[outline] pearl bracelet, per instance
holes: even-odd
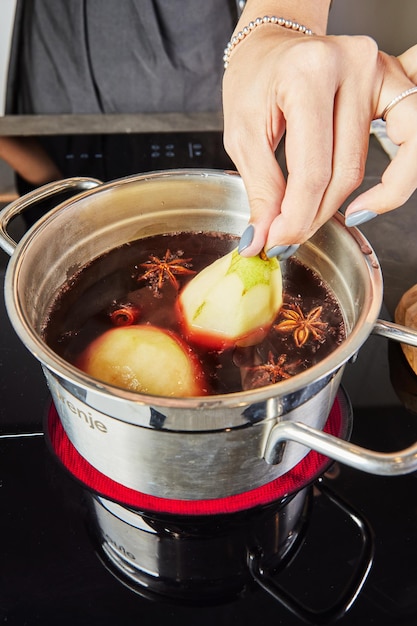
[[[234,48],[254,30],[257,26],[265,24],[273,24],[308,35],[313,35],[314,33],[306,27],[293,21],[281,17],[269,16],[265,16],[262,18],[259,17],[252,21],[244,28],[231,38],[224,51],[223,61],[225,70],[228,67],[230,56]]]

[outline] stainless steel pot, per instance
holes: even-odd
[[[348,337],[332,354],[310,369],[288,380],[255,390],[209,397],[173,398],[137,394],[94,380],[56,355],[41,339],[41,330],[57,290],[83,266],[116,246],[151,235],[179,231],[217,231],[239,235],[247,224],[249,209],[243,183],[237,174],[211,170],[173,170],[130,177],[106,184],[92,179],[71,179],[48,185],[11,204],[0,213],[0,245],[12,256],[6,273],[5,290],[6,305],[12,324],[25,345],[41,362],[60,418],[69,438],[79,453],[103,474],[128,487],[152,496],[189,500],[217,498],[242,493],[270,482],[294,467],[312,448],[332,458],[369,472],[381,474],[400,474],[417,470],[417,444],[399,452],[384,454],[362,449],[322,432],[336,394],[345,365],[373,331],[417,346],[417,333],[376,319],[382,303],[382,278],[378,260],[367,241],[357,229],[346,229],[342,215],[336,215],[297,252],[302,262],[318,271],[334,292],[343,310]],[[37,201],[72,189],[80,193],[60,204],[37,222],[17,245],[7,232],[10,220]]]

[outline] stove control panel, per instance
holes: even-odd
[[[224,150],[221,132],[209,131],[196,133],[144,133],[58,136],[46,138],[46,147],[60,169],[64,177],[81,176],[91,176],[106,181],[138,173],[157,170],[184,168],[236,169]]]

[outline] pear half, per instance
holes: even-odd
[[[188,339],[219,349],[234,345],[246,346],[258,343],[265,337],[282,304],[282,276],[279,261],[275,258],[269,259],[263,254],[248,258],[240,256],[236,249],[215,261],[193,277],[180,293],[179,304],[184,327]]]
[[[194,396],[207,394],[204,375],[199,361],[189,348],[175,334],[153,326],[132,325],[124,327],[118,327],[107,331],[91,343],[80,357],[77,366],[90,375],[97,379],[132,391],[154,395],[171,396]]]

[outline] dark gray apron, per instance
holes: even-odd
[[[222,55],[236,21],[236,1],[228,0],[18,0],[8,81],[6,112],[10,114],[115,113],[199,111],[221,110]]]

